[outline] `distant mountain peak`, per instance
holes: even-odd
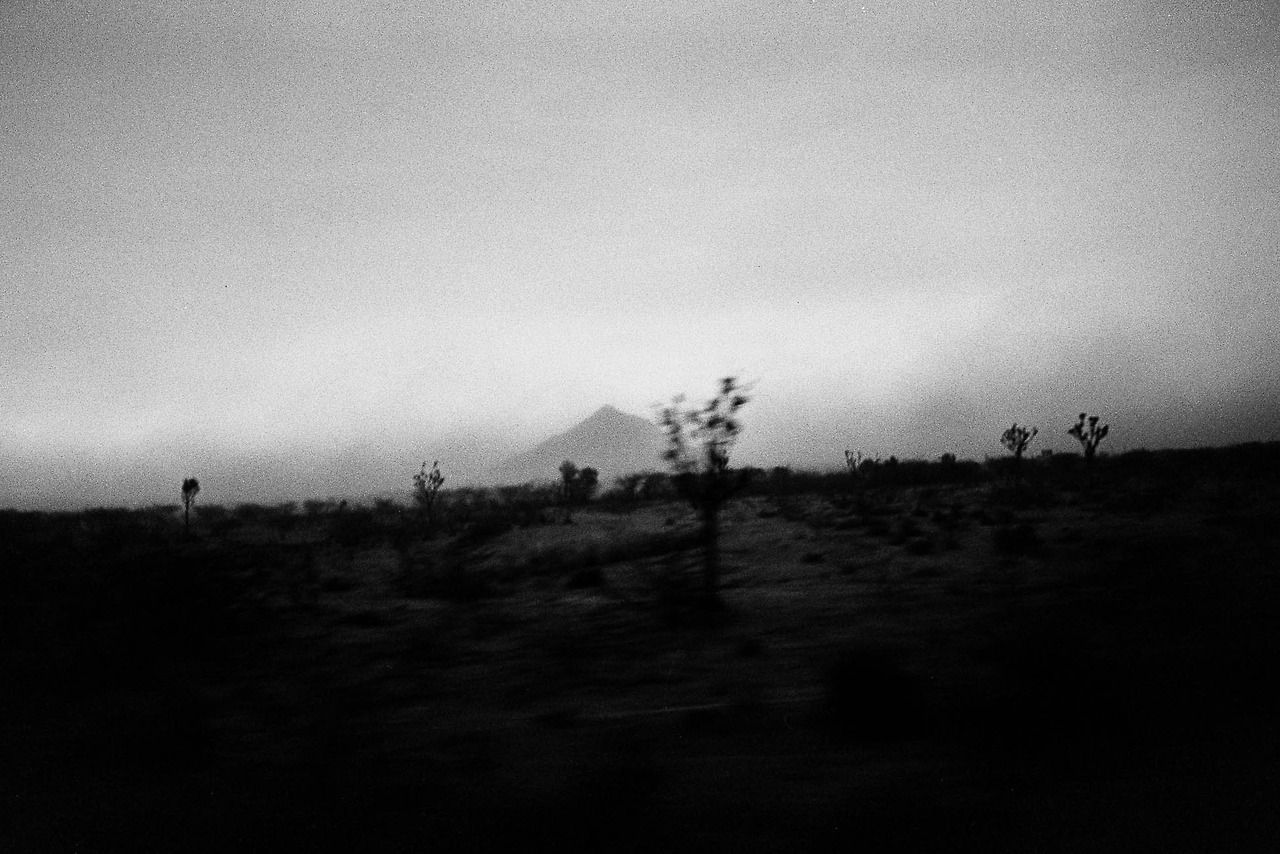
[[[596,409],[589,417],[577,426],[601,420],[609,421],[614,420],[629,420],[633,419],[640,420],[647,420],[638,416],[628,413],[622,411],[610,404],[605,404]]]
[[[608,403],[597,408],[589,417],[565,431],[542,442],[529,451],[511,458],[492,472],[493,479],[501,483],[517,483],[553,480],[559,477],[558,466],[565,459],[571,460],[581,467],[589,466],[598,470],[603,483],[610,483],[615,477],[634,472],[660,470],[663,466],[662,456],[665,440],[663,432],[652,422],[645,418],[624,412]]]

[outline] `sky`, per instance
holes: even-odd
[[[199,476],[204,500],[229,503],[406,490],[423,459],[437,459],[453,485],[610,405],[644,416],[677,393],[705,399],[726,374],[755,383],[736,459],[747,464],[841,467],[845,448],[901,457],[1000,456],[999,434],[1013,421],[1041,428],[1033,449],[1071,450],[1065,431],[1084,410],[1111,423],[1110,451],[1279,439],[1280,406],[1280,14],[1271,2],[714,0],[582,2],[57,2],[4,0],[0,23],[0,506],[55,508],[176,502],[183,477]]]

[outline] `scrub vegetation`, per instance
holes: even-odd
[[[835,473],[730,467],[729,453],[747,397],[729,381],[705,407],[667,410],[672,471],[634,473],[600,490],[583,486],[585,469],[550,471],[545,483],[497,489],[447,488],[438,464],[417,473],[413,503],[218,506],[208,484],[200,502],[143,509],[0,514],[0,756],[0,848],[81,850],[294,848],[508,850],[516,841],[556,850],[1112,849],[1257,850],[1276,838],[1277,709],[1268,679],[1279,667],[1280,444],[1098,456],[1087,473],[1082,455],[1026,457],[1013,484],[1003,460],[871,460],[851,451]]]

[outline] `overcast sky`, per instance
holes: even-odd
[[[821,0],[447,3],[393,2],[5,2],[0,5],[0,360],[0,506],[79,506],[176,500],[183,476],[199,476],[211,502],[407,489],[420,461],[438,458],[459,483],[494,456],[517,452],[608,404],[642,415],[677,391],[705,398],[725,373],[756,381],[740,461],[838,467],[845,447],[898,456],[999,455],[998,434],[1014,420],[1042,428],[1034,448],[1069,449],[1065,430],[1084,409],[1112,422],[1111,450],[1277,439],[1280,389],[1280,22],[1271,2]]]

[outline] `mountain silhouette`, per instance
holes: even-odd
[[[585,420],[566,431],[544,441],[529,451],[511,458],[491,471],[487,479],[498,484],[517,484],[560,480],[559,467],[565,459],[573,461],[579,468],[592,467],[598,471],[602,490],[612,486],[614,479],[627,473],[664,470],[665,466],[662,456],[665,446],[665,435],[659,427],[645,419],[604,405]]]

